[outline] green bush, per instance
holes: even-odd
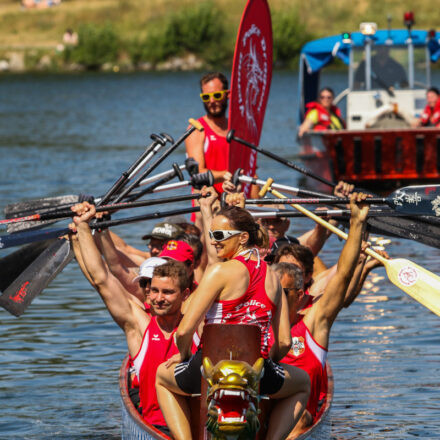
[[[78,34],[78,45],[71,50],[70,59],[91,69],[96,68],[107,62],[114,62],[117,60],[119,45],[119,40],[111,24],[107,24],[103,26],[99,27],[92,24],[84,24],[79,27]]]
[[[277,11],[272,14],[273,40],[273,54],[274,62],[280,66],[297,68],[298,63],[298,58],[302,46],[313,38],[312,34],[308,32],[304,24],[300,22],[298,15],[293,9],[289,11]]]
[[[178,56],[190,52],[200,56],[209,63],[218,64],[232,57],[234,44],[229,41],[225,28],[225,19],[221,12],[211,3],[203,2],[195,6],[183,9],[171,15],[161,26],[151,30],[145,40],[135,40],[130,42],[127,49],[133,62],[149,61],[155,63],[165,60],[172,56]]]

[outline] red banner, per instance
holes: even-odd
[[[230,106],[229,113],[229,129],[234,129],[236,136],[256,145],[259,143],[272,76],[272,56],[273,49],[270,11],[266,0],[248,0],[247,4],[242,17],[238,33],[234,57],[231,81]],[[247,147],[233,141],[230,146],[229,153],[229,171],[233,172],[238,168],[243,168],[248,175],[254,175],[257,164],[257,153]],[[247,196],[249,191],[249,187],[244,189]]]

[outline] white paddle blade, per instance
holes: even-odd
[[[440,316],[440,277],[428,271],[422,267],[406,259],[396,259],[392,260],[388,260],[385,266],[389,278],[391,282],[404,291],[414,299],[426,307],[434,313]]]

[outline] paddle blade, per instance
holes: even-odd
[[[4,210],[5,218],[8,219],[16,217],[23,217],[37,213],[41,214],[53,209],[58,208],[70,207],[73,203],[78,203],[80,195],[65,195],[63,196],[51,197],[19,202],[7,205]],[[44,221],[36,221],[13,223],[9,224],[7,228],[7,233],[13,233],[28,230],[32,230],[42,228],[58,221],[59,220],[48,220]]]
[[[406,259],[387,260],[385,267],[390,281],[417,301],[439,316],[440,316],[440,277],[428,271],[422,267]]]
[[[4,292],[0,297],[0,305],[12,314],[18,317],[22,315],[35,297],[42,292],[47,285],[54,279],[73,258],[73,252],[70,246],[70,242],[64,239],[60,239],[53,243],[34,260],[12,283]]]
[[[435,216],[440,217],[440,185],[420,185],[401,188],[392,193],[387,197],[387,201],[392,208],[401,213],[409,215],[418,215]]]
[[[69,205],[78,202],[79,196],[77,195],[63,195],[65,196],[60,196],[43,198],[23,201],[6,205],[4,209],[5,218],[7,219],[16,217],[20,217],[35,213],[41,210],[53,208],[57,208],[63,205]]]

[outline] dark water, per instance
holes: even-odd
[[[165,131],[177,138],[185,129],[188,117],[197,117],[203,112],[198,96],[196,74],[147,74],[143,75],[37,76],[0,77],[0,208],[19,199],[85,192],[96,195],[102,194],[149,142],[149,133]],[[0,308],[0,439],[118,439],[120,419],[117,374],[125,349],[123,334],[110,318],[95,292],[90,287],[73,261],[18,320]],[[335,397],[333,409],[334,437],[339,439],[372,438],[376,439],[439,438],[440,399],[440,320],[387,281],[384,269],[375,270],[376,279],[356,303],[341,313],[333,329],[329,358],[335,374]],[[296,74],[278,74],[274,76],[261,144],[289,158],[298,152],[294,144],[297,87]],[[391,256],[408,258],[434,272],[440,273],[440,251],[409,241],[393,239],[389,252]],[[298,174],[262,157],[259,161],[261,178],[275,176],[280,183],[297,184]],[[142,247],[141,235],[151,228],[151,223],[116,228],[130,244]],[[331,237],[321,255],[327,264],[335,263],[342,243]],[[295,220],[291,232],[299,234],[312,226],[312,222]],[[342,89],[344,77],[334,73],[328,80],[338,91]],[[182,147],[161,169],[167,169],[172,161],[183,162]]]

